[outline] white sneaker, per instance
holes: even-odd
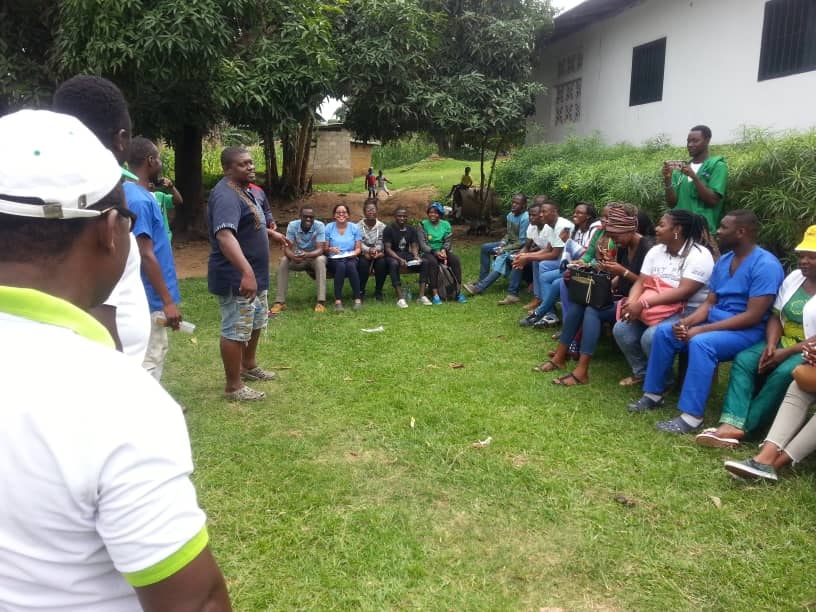
[[[401,298],[397,300],[396,304],[398,308],[408,308],[408,304],[404,298]]]
[[[431,301],[428,297],[424,295],[417,299],[417,303],[421,305],[429,306],[433,304],[432,303]]]

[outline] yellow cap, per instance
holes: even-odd
[[[802,242],[794,249],[798,252],[802,251],[811,252],[816,252],[816,225],[810,225],[805,232]]]

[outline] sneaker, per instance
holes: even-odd
[[[247,381],[268,381],[276,379],[276,373],[271,371],[265,370],[259,366],[251,369],[242,371],[241,374],[241,379]]]
[[[520,298],[517,296],[512,294],[508,294],[505,298],[497,303],[499,305],[511,305],[520,303]]]
[[[434,305],[441,305],[443,302],[439,296],[440,295],[434,295],[431,303]]]
[[[540,321],[541,317],[533,313],[519,320],[519,325],[522,327],[532,327],[536,325]]]
[[[245,385],[236,391],[224,392],[224,398],[229,401],[257,401],[265,399],[265,393],[251,389],[251,388]]]
[[[476,295],[480,292],[478,288],[475,284],[469,283],[463,283],[462,287],[470,294],[472,295]]]
[[[344,310],[343,304],[341,303],[335,303],[334,307],[334,311],[337,312],[343,312]]]
[[[459,303],[467,303],[467,301],[466,297],[462,294],[461,293],[457,295],[456,301]]]
[[[353,304],[352,309],[354,311],[358,311],[362,309],[364,307],[363,306],[362,302],[357,302],[356,300]]]
[[[423,295],[417,299],[417,303],[421,305],[427,306],[432,305],[432,303],[430,299]]]
[[[726,461],[724,464],[725,469],[734,475],[739,477],[758,478],[775,482],[779,480],[775,469],[772,465],[760,463],[751,458],[741,461]]]
[[[376,300],[374,301],[380,301],[380,302],[384,301],[384,297],[382,293],[380,291],[379,293],[375,293],[374,299]]]
[[[401,298],[399,299],[398,299],[396,303],[397,307],[402,309],[407,308],[408,308],[408,305],[405,299]]]
[[[658,422],[655,426],[659,431],[679,435],[688,434],[700,429],[700,426],[695,427],[689,424],[679,416],[672,419]]]
[[[553,313],[546,313],[542,318],[545,323],[547,327],[551,327],[556,326],[560,323],[559,317]]]
[[[628,410],[631,412],[644,412],[662,407],[664,404],[664,400],[662,397],[658,400],[654,400],[644,394],[637,402],[628,404]]]
[[[286,309],[286,303],[280,303],[276,302],[269,310],[268,315],[270,316],[274,316]]]
[[[314,308],[314,312],[317,313],[325,313],[326,311],[325,305],[321,303],[317,303]]]

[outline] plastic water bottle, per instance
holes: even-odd
[[[196,325],[190,322],[182,320],[179,325],[179,331],[189,334],[193,334],[196,329]],[[153,320],[156,325],[166,326],[166,318],[163,312],[158,312],[153,314]]]
[[[412,294],[410,287],[406,287],[405,293],[405,297],[406,301],[411,301],[413,297]]]

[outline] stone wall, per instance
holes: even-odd
[[[313,183],[346,183],[351,181],[354,175],[352,170],[351,136],[349,131],[338,125],[331,125],[327,126],[319,126],[316,131],[316,146],[311,155],[310,171]]]
[[[371,165],[372,152],[374,144],[364,144],[360,142],[351,142],[351,169],[353,177],[360,177],[364,176]],[[375,174],[378,169],[374,168]]]

